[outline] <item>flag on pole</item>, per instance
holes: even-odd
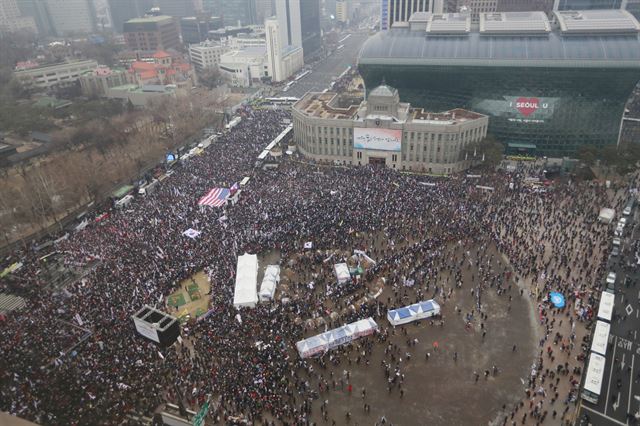
[[[198,205],[206,205],[214,207],[219,207],[224,205],[230,194],[229,189],[223,188],[213,188],[204,196],[198,201]]]
[[[233,196],[239,189],[239,184],[240,183],[236,182],[231,186],[230,191],[230,195]]]

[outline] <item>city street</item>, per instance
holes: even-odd
[[[354,66],[360,49],[369,36],[367,33],[353,33],[342,36],[340,44],[344,47],[336,50],[326,58],[314,66],[312,72],[293,84],[286,92],[280,91],[278,96],[296,97],[299,98],[309,91],[320,91],[329,88],[330,83],[344,72],[350,66]]]
[[[640,336],[637,331],[640,324],[640,289],[637,285],[640,274],[637,268],[629,267],[628,263],[635,264],[635,251],[632,246],[637,239],[639,231],[637,225],[637,211],[631,218],[633,222],[626,227],[634,230],[623,239],[623,249],[620,256],[609,258],[607,274],[611,270],[617,273],[615,302],[601,393],[597,406],[582,400],[577,424],[598,426],[611,425],[634,425],[640,423]],[[625,285],[625,279],[628,275],[632,280],[628,286]]]

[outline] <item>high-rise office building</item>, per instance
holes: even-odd
[[[209,16],[205,14],[201,14],[197,16],[180,18],[180,29],[183,43],[188,44],[194,44],[202,42],[208,39],[209,30],[210,31],[216,30],[222,27],[222,21],[220,17]]]
[[[0,32],[11,32],[25,30],[38,33],[38,32],[34,18],[30,16],[23,16],[19,8],[16,0],[0,0]]]
[[[302,0],[300,3],[300,15],[302,38],[302,45],[305,57],[310,57],[320,49],[322,43],[320,25],[320,0]]]
[[[48,13],[46,4],[40,0],[20,0],[17,4],[23,16],[29,16],[34,19],[39,35],[49,35],[53,34],[53,27]]]
[[[180,18],[190,16],[194,16],[197,12],[201,12],[202,9],[196,9],[197,6],[201,7],[202,2],[197,3],[192,0],[154,0],[154,6],[159,8],[161,13],[164,15],[176,17]]]
[[[301,0],[281,0],[276,3],[276,16],[279,26],[280,36],[284,47],[290,46],[293,47],[302,47],[302,37],[300,16],[300,6]]]
[[[555,0],[554,6],[554,10],[582,10],[605,9],[617,9],[621,8],[623,0]]]
[[[52,25],[53,33],[59,36],[81,33],[90,33],[96,31],[97,26],[95,9],[92,0],[42,0],[46,7],[49,19]]]
[[[213,10],[212,13],[217,16],[222,16],[224,25],[227,26],[243,26],[255,24],[261,24],[264,22],[258,22],[256,14],[256,0],[218,0],[218,3],[212,5]],[[285,0],[277,0],[279,2]]]
[[[380,25],[382,30],[390,29],[395,24],[408,26],[408,22],[411,15],[416,12],[442,11],[443,7],[443,0],[381,0],[380,19]]]
[[[529,11],[543,11],[548,14],[553,8],[554,0],[498,0],[497,11],[500,12],[506,12]]]
[[[338,22],[343,23],[347,23],[349,20],[349,3],[345,0],[337,0],[335,4],[336,5],[335,10],[335,17]]]
[[[179,37],[178,28],[175,18],[164,15],[159,16],[149,16],[141,18],[135,18],[124,23],[123,30],[125,40],[129,49],[136,51],[154,51],[170,49],[179,49],[181,45]]]
[[[109,6],[113,30],[121,34],[123,30],[123,24],[130,19],[142,17],[153,7],[153,0],[109,0]]]
[[[302,37],[300,15],[300,0],[281,0],[276,3],[276,17],[265,20],[265,27],[267,46],[267,53],[269,72],[274,82],[279,82],[285,80],[302,68],[304,64],[302,42]]]
[[[263,25],[266,18],[273,16],[275,12],[274,9],[274,0],[255,0],[256,20],[256,24]],[[316,0],[311,0],[312,2]]]

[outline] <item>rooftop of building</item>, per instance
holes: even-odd
[[[173,17],[166,15],[160,15],[156,16],[148,16],[136,18],[131,19],[125,22],[126,23],[136,24],[145,23],[155,23],[162,22],[168,20],[173,20]]]
[[[171,58],[171,55],[165,51],[161,50],[156,52],[151,56],[155,59],[162,59]]]
[[[175,85],[142,85],[142,86],[135,84],[124,84],[126,85],[117,86],[110,88],[116,91],[123,91],[131,93],[170,93],[175,89]]]
[[[392,97],[398,94],[398,90],[385,84],[383,84],[373,89],[369,94],[369,96],[377,96]]]
[[[309,117],[325,119],[332,119],[353,120],[358,119],[358,114],[362,106],[362,97],[359,93],[309,92],[294,104],[294,108]],[[452,125],[483,118],[485,115],[459,108],[443,112],[429,112],[421,108],[408,108],[408,121],[425,124]],[[390,96],[396,89],[383,85],[371,90],[369,96]],[[375,115],[368,114],[369,119]],[[406,106],[409,104],[400,104]]]
[[[562,32],[566,34],[585,33],[620,33],[624,32],[633,33],[638,33],[640,30],[640,25],[633,15],[628,11],[620,9],[613,9],[609,10],[595,10],[573,11],[555,11],[554,15],[559,25]]]
[[[216,47],[221,47],[222,43],[218,40],[206,40],[199,43],[191,44],[190,43],[189,48],[197,48]]]
[[[236,57],[238,58],[243,57],[255,57],[262,56],[266,55],[267,51],[265,46],[250,46],[242,49],[235,50],[228,52],[223,55],[225,58]]]
[[[92,59],[76,59],[72,60],[68,60],[55,63],[40,64],[40,65],[26,69],[16,71],[16,74],[24,73],[25,74],[29,74],[36,71],[49,68],[56,67],[64,66],[85,65],[93,64],[98,65],[96,61]]]
[[[479,17],[479,29],[480,33],[489,34],[543,34],[551,31],[551,24],[544,12],[540,11],[533,11],[529,12],[509,12],[481,13]]]
[[[334,92],[330,92],[320,93],[313,92],[308,93],[295,103],[293,107],[310,117],[328,119],[354,119],[358,111],[360,102],[362,98],[355,104],[346,105],[342,102],[338,93]]]
[[[459,124],[468,121],[472,121],[486,117],[484,115],[471,111],[459,108],[443,112],[433,113],[435,112],[428,112],[421,108],[411,108],[409,113],[412,121],[417,121],[432,124]]]
[[[443,65],[588,68],[640,68],[640,24],[631,14],[624,10],[558,11],[557,24],[551,23],[543,12],[516,12],[486,13],[480,15],[480,25],[466,32],[461,25],[457,31],[448,20],[462,19],[459,14],[447,14],[441,15],[422,12],[413,20],[442,20],[438,31],[425,31],[425,26],[414,25],[413,29],[407,28],[395,28],[379,32],[368,39],[362,47],[358,60],[360,64],[417,65]]]
[[[118,73],[126,72],[126,69],[121,67],[116,67],[98,66],[97,68],[85,71],[82,75],[85,76],[93,75],[102,77],[112,75]]]

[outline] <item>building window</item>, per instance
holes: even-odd
[[[362,159],[362,152],[357,152],[357,159]]]

